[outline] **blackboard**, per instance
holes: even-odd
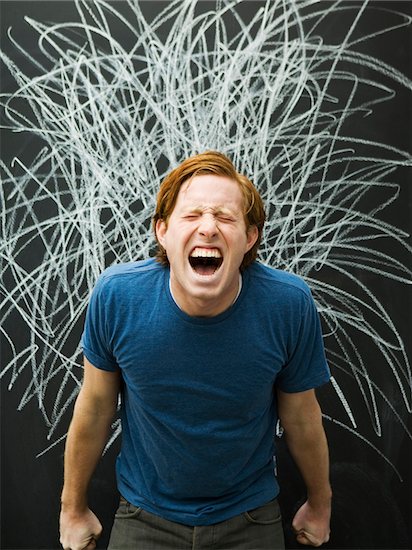
[[[331,539],[326,548],[411,548],[412,538],[412,503],[411,250],[411,171],[412,11],[410,2],[305,2],[245,1],[151,2],[1,1],[1,119],[2,123],[1,260],[0,296],[2,305],[1,390],[2,469],[1,548],[58,549],[58,518],[65,436],[82,374],[79,342],[88,296],[98,273],[113,262],[135,260],[153,253],[150,225],[155,191],[165,172],[191,153],[211,148],[222,149],[260,187],[269,218],[260,258],[273,266],[297,272],[309,282],[320,311],[333,383],[318,390],[330,446],[334,501]],[[105,548],[117,500],[113,464],[119,445],[119,424],[113,426],[113,438],[90,485],[90,503],[106,527],[98,547]],[[290,531],[291,516],[305,493],[281,438],[278,465],[282,489],[281,501],[288,547],[297,548]]]

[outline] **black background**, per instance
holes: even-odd
[[[379,403],[382,413],[383,436],[379,439],[370,433],[370,439],[396,466],[402,478],[402,482],[383,458],[366,443],[331,421],[325,421],[331,456],[331,472],[334,494],[331,540],[326,548],[412,548],[412,444],[383,403]],[[18,384],[9,393],[7,376],[2,379],[1,399],[2,417],[2,457],[1,548],[58,549],[58,517],[63,465],[63,442],[39,458],[35,457],[45,446],[47,431],[33,399],[20,411],[16,411],[21,395]],[[10,49],[5,30],[10,26],[22,45],[27,48],[33,47],[33,36],[23,19],[24,14],[43,21],[66,21],[76,16],[74,2],[44,1],[27,2],[1,1],[1,48],[9,54]],[[353,133],[380,140],[406,150],[410,149],[411,127],[411,109],[410,94],[400,87],[395,100],[380,107],[365,127],[362,121],[352,121]],[[102,459],[91,485],[90,505],[101,519],[105,529],[98,548],[105,547],[117,501],[113,465],[118,448],[117,441]],[[410,352],[410,343],[412,300],[410,290],[402,284],[387,280],[372,274],[368,276],[368,284],[377,293],[394,321]],[[290,522],[294,511],[304,496],[303,487],[280,439],[278,464],[282,490],[281,501],[289,547],[298,547],[290,531]],[[411,28],[374,41],[372,54],[397,68],[411,78]],[[387,212],[388,220],[409,232],[411,228],[411,172],[406,169],[397,174],[402,194]],[[2,157],[6,164],[15,156],[30,158],[31,147],[37,147],[31,137],[3,132]],[[339,417],[340,406],[330,386],[318,391],[323,409],[330,415]],[[353,396],[351,406],[362,411],[362,405],[357,403],[356,382],[348,380],[345,389],[346,395]],[[11,77],[2,67],[2,92],[10,92],[16,87]],[[411,14],[411,2],[379,2],[406,13]],[[374,351],[365,349],[364,356],[368,362],[378,362],[382,359]],[[160,12],[163,2],[145,3],[147,11]],[[15,332],[22,330],[21,339],[25,338],[24,327],[20,327],[18,320],[8,319],[8,331],[15,321]],[[394,383],[388,377],[386,391],[397,399]],[[411,415],[403,412],[403,420],[412,430]],[[2,366],[8,362],[7,349],[2,347]],[[254,9],[254,2],[246,2],[242,9]],[[24,61],[14,52],[13,57],[17,63]],[[333,35],[333,27],[324,30]],[[336,18],[337,29],[342,21]],[[367,18],[361,23],[367,27]]]

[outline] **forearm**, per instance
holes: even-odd
[[[96,541],[103,530],[99,520],[87,506],[87,492],[89,483],[106,443],[111,423],[115,414],[120,386],[120,378],[119,373],[102,371],[96,368],[85,359],[83,384],[75,405],[73,417],[69,430],[66,444],[64,484],[61,500],[60,529],[60,541],[63,547],[75,550],[87,549],[91,550],[96,547]]]
[[[302,476],[307,488],[307,498],[315,506],[330,506],[331,490],[329,479],[329,455],[327,441],[322,421],[322,413],[314,391],[310,390],[302,393],[289,394],[278,392],[278,400],[280,420],[285,432],[286,441],[290,452]]]
[[[65,453],[64,474],[64,484],[61,498],[62,504],[62,510],[81,512],[87,508],[87,492],[89,483],[107,441],[112,415],[106,414],[93,413],[82,403],[81,396],[76,405],[73,418],[68,434]]]
[[[328,447],[325,433],[322,425],[321,418],[317,418],[311,423],[294,426],[285,431],[286,441],[291,454],[304,480],[307,490],[307,497],[310,504],[318,509],[330,507],[332,493],[329,478],[329,458]]]
[[[307,500],[295,514],[292,524],[298,542],[305,545],[319,546],[329,540],[332,493],[329,480],[329,457],[327,441],[323,427],[321,410],[314,391],[310,390],[304,392],[288,394],[278,390],[278,408],[280,420],[285,432],[286,441],[291,454],[302,476],[307,488]]]

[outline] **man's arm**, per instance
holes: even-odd
[[[116,411],[120,386],[120,373],[107,372],[96,368],[85,358],[84,363],[84,377],[82,387],[76,401],[72,420],[68,433],[65,452],[65,464],[64,485],[61,498],[60,531],[60,541],[63,547],[73,550],[92,550],[96,545],[96,539],[100,536],[102,529],[100,522],[88,507],[87,500],[87,491],[90,480],[102,453],[108,437],[110,426]]]
[[[329,479],[329,456],[326,436],[323,428],[321,411],[314,390],[297,393],[284,393],[278,389],[278,409],[280,421],[285,433],[286,441],[291,454],[301,473],[307,489],[307,500],[295,515],[292,525],[299,543],[314,546],[319,546],[329,540],[330,528],[331,500],[332,494]]]

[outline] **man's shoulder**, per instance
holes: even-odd
[[[165,268],[154,259],[148,259],[131,262],[115,264],[105,269],[99,277],[96,283],[96,288],[107,291],[120,289],[127,293],[129,285],[134,291],[141,290],[154,283],[161,278]]]
[[[272,285],[280,290],[292,292],[309,296],[310,292],[308,285],[303,278],[293,273],[278,269],[261,262],[256,262],[251,266],[250,270],[252,281],[260,282],[267,285]]]
[[[100,280],[105,280],[125,276],[137,276],[153,272],[161,272],[163,268],[153,257],[148,259],[131,262],[121,263],[113,265],[105,269],[100,276]]]

